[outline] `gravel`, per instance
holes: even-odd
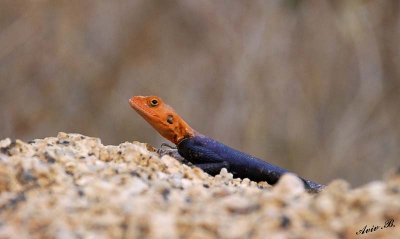
[[[246,179],[235,179],[224,168],[218,176],[213,177],[192,166],[188,166],[167,155],[160,157],[150,145],[138,142],[126,142],[117,146],[101,144],[100,139],[76,134],[59,133],[56,137],[33,140],[27,143],[19,140],[13,141],[8,138],[0,141],[0,238],[187,238],[400,238],[400,174],[395,171],[388,174],[383,181],[374,181],[353,190],[345,180],[334,180],[319,194],[306,193],[301,182],[296,176],[289,174],[283,176],[276,186],[271,186],[264,182],[257,183]]]

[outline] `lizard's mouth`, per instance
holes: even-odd
[[[140,114],[144,114],[145,112],[145,111],[140,105],[140,103],[139,105],[136,99],[135,101],[135,96],[129,99],[129,104],[131,105],[132,109],[133,109],[139,113]]]
[[[143,100],[145,99],[140,96],[134,96],[128,100],[131,107],[132,108],[147,121],[154,127],[155,127],[152,118],[154,118],[158,115],[152,113],[155,113],[153,112],[148,110],[143,102]]]
[[[136,110],[136,106],[137,106],[135,103],[134,97],[133,97],[129,99],[129,103],[132,108]]]

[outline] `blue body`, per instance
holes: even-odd
[[[187,160],[203,169],[203,170],[212,175],[218,174],[220,170],[224,167],[237,178],[248,178],[253,181],[266,181],[270,184],[275,184],[283,174],[288,173],[289,171],[260,159],[234,149],[215,140],[202,135],[198,135],[193,137],[184,139],[177,145],[179,154]],[[310,191],[319,191],[325,186],[314,182],[300,178],[304,183],[305,187]],[[212,165],[218,165],[215,167],[209,167]]]

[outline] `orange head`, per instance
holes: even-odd
[[[163,102],[162,99],[156,96],[133,96],[129,101],[132,108],[136,111],[154,128],[164,137],[170,141],[177,145],[185,138],[194,136],[195,132],[171,107]]]

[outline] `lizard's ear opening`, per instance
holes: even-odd
[[[173,116],[172,115],[168,115],[167,120],[167,121],[169,124],[173,124]]]

